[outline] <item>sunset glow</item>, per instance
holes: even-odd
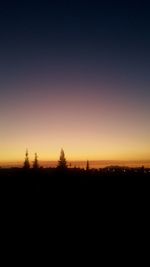
[[[0,45],[1,58],[0,67],[1,72],[0,87],[0,162],[15,161],[23,161],[26,148],[28,148],[31,161],[34,157],[34,153],[37,152],[40,160],[58,160],[60,151],[63,146],[67,160],[150,160],[150,125],[149,121],[150,109],[150,92],[149,87],[150,83],[147,63],[149,56],[149,49],[150,39],[143,30],[144,23],[142,18],[136,21],[142,26],[137,33],[136,25],[131,27],[130,23],[125,23],[127,14],[134,11],[119,9],[115,9],[116,17],[112,15],[114,11],[108,10],[109,15],[105,17],[100,8],[98,14],[95,8],[90,18],[90,6],[82,13],[77,14],[79,21],[79,26],[76,19],[77,8],[64,9],[63,23],[59,18],[61,8],[56,11],[52,6],[52,10],[47,8],[38,11],[42,19],[34,11],[27,21],[25,9],[15,9],[12,21],[12,29],[10,29],[10,22],[6,23],[5,28],[1,32],[2,41]],[[5,19],[4,14],[0,19],[4,25]],[[20,23],[14,18],[18,14]],[[71,17],[66,16],[67,12],[72,13]],[[8,31],[8,37],[4,34]]]

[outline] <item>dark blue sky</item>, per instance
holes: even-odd
[[[101,71],[102,75],[108,75],[110,73],[120,72],[120,75],[132,72],[132,74],[138,77],[140,72],[141,79],[147,80],[149,75],[148,71],[149,67],[150,48],[150,18],[149,14],[150,10],[150,4],[146,4],[142,1],[108,1],[96,3],[96,1],[10,1],[6,1],[0,5],[0,35],[1,39],[0,46],[0,69],[4,76],[9,75],[14,77],[20,73],[26,75],[30,72],[38,72],[45,73],[50,70],[55,73],[59,67],[64,68],[64,72],[72,69],[72,72],[76,71],[81,68],[85,72],[95,73]]]

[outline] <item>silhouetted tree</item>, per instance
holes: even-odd
[[[28,150],[26,150],[25,156],[24,167],[23,165],[24,169],[29,169],[30,167],[30,165],[28,155]]]
[[[87,159],[86,165],[86,169],[88,172],[89,168],[89,161]]]
[[[65,150],[61,149],[60,156],[60,158],[58,162],[58,166],[57,167],[61,169],[66,169],[67,168],[67,164],[64,151]]]
[[[35,154],[35,158],[33,163],[33,167],[34,169],[38,169],[39,168],[38,157],[36,152]]]

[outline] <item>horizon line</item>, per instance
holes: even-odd
[[[117,162],[121,161],[119,162],[123,161],[125,162],[128,161],[135,161],[139,162],[142,161],[146,161],[150,162],[150,159],[89,159],[87,156],[87,159],[67,159],[69,160],[65,159],[69,162],[70,161],[88,161],[86,160],[91,161],[119,161]],[[23,162],[24,160],[25,159],[20,160],[22,159],[9,160],[1,159],[0,162]],[[55,162],[60,160],[58,159],[51,159],[53,160],[45,159],[38,159],[38,161],[43,162]],[[31,161],[35,159],[33,158],[34,159],[29,159],[29,161]]]

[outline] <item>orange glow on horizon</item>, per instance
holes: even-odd
[[[63,95],[59,94],[54,96],[49,95],[39,96],[35,99],[30,96],[29,100],[25,98],[21,101],[17,102],[16,107],[5,112],[5,116],[1,116],[1,129],[0,152],[0,161],[23,161],[26,148],[28,148],[30,160],[33,160],[35,151],[39,156],[39,160],[58,160],[61,147],[64,149],[67,160],[150,160],[150,140],[149,135],[150,129],[149,118],[147,110],[137,104],[139,103],[133,103],[134,98],[129,101],[124,95],[122,98],[118,95],[113,95],[110,99],[103,91],[98,97],[91,92],[84,94],[76,94],[75,88],[69,95]]]

